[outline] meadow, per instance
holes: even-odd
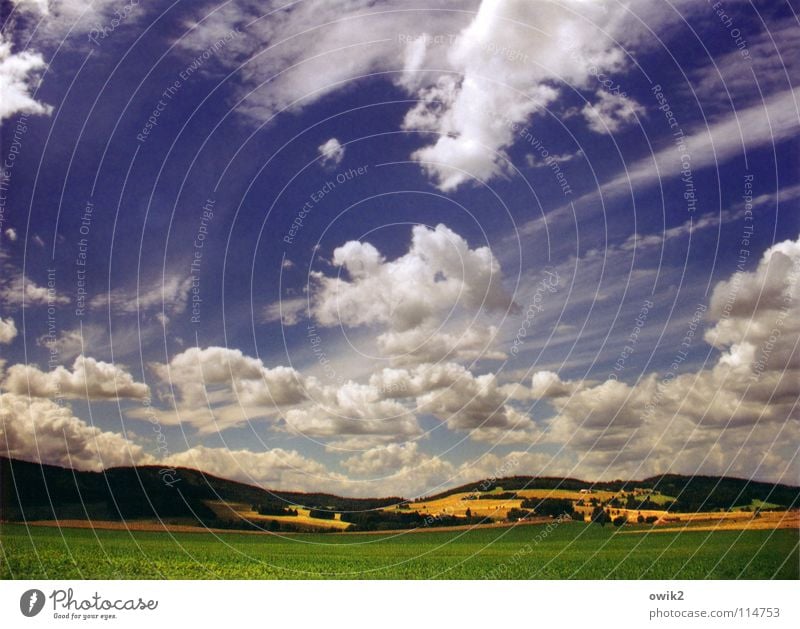
[[[491,578],[528,579],[798,579],[798,529],[649,532],[635,525],[618,529],[569,521],[555,522],[548,524],[452,531],[398,532],[394,534],[295,534],[291,535],[137,532],[3,525],[1,534],[0,577],[27,579],[148,579],[313,579],[317,578],[386,579],[480,579]]]

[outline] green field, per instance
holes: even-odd
[[[26,528],[20,525],[3,525],[0,578],[119,578],[246,579],[295,578],[452,578],[459,579],[510,578],[528,579],[695,578],[798,579],[798,531],[789,529],[773,530],[624,534],[610,527],[566,522],[547,531],[544,525],[467,531],[411,533],[393,535],[301,534],[283,538],[263,535],[186,533],[179,534],[46,528]]]

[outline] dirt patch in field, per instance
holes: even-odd
[[[42,520],[38,521],[29,521],[26,525],[38,527],[88,529],[105,530],[125,530],[134,532],[189,533],[238,534],[263,535],[276,535],[281,537],[298,533],[209,528],[199,526],[161,523],[154,521],[134,521],[122,522],[118,521],[84,520]],[[457,526],[423,527],[411,529],[342,532],[338,533],[323,533],[333,535],[376,535],[465,531],[476,529],[497,528],[508,528],[516,526],[542,525],[556,521],[548,517],[544,517],[518,522],[496,522],[469,526],[465,525]],[[23,525],[22,521],[14,523]]]
[[[27,526],[40,527],[109,530],[123,530],[139,532],[204,533],[233,533],[238,534],[273,535],[277,534],[269,531],[258,531],[206,528],[201,526],[191,525],[170,524],[148,521],[129,521],[125,522],[93,520],[41,520],[27,522]],[[14,522],[14,524],[24,525],[24,522]],[[278,533],[282,536],[288,533]]]

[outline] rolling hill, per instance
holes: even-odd
[[[180,481],[170,486],[163,482],[157,466],[111,468],[103,472],[88,472],[0,457],[0,521],[41,520],[159,520],[225,528],[249,528],[257,516],[284,518],[301,508],[320,526],[335,513],[340,520],[359,521],[365,516],[351,517],[341,514],[361,514],[389,509],[397,514],[395,507],[412,508],[418,503],[440,501],[447,497],[500,491],[509,492],[534,489],[609,492],[649,490],[671,498],[671,510],[678,512],[710,511],[740,507],[758,502],[783,509],[800,507],[800,487],[726,477],[661,475],[635,481],[591,482],[568,478],[518,476],[470,483],[410,504],[401,497],[351,498],[322,493],[274,491],[218,477],[188,468],[178,468],[176,476]],[[219,504],[242,505],[237,517],[237,509],[220,510]],[[244,510],[252,515],[242,517]]]

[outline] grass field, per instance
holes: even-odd
[[[21,525],[3,525],[1,534],[0,577],[33,579],[78,578],[268,579],[275,578],[444,578],[467,579],[498,578],[526,579],[683,578],[798,579],[798,530],[690,531],[629,535],[611,527],[556,521],[548,525],[525,526],[459,531],[386,534],[299,534],[282,537],[258,534],[165,533],[25,527]],[[637,527],[623,527],[628,533]]]

